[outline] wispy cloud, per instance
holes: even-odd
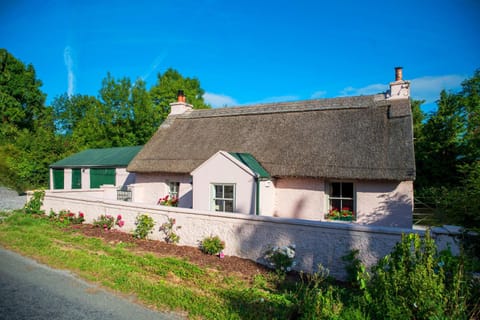
[[[411,80],[411,88],[412,98],[424,100],[428,103],[432,103],[439,99],[439,95],[442,90],[447,90],[447,91],[460,89],[461,85],[461,82],[467,77],[462,75],[445,75],[441,76],[427,76],[414,79]]]
[[[311,99],[317,99],[325,97],[327,93],[327,91],[323,90],[322,90],[314,92],[311,96]]]
[[[426,104],[432,103],[439,99],[439,95],[442,90],[456,90],[460,88],[461,82],[467,77],[463,75],[443,75],[441,76],[426,76],[409,80],[411,83],[411,94],[414,99],[425,100]],[[344,88],[340,93],[341,96],[347,96],[366,95],[384,92],[389,89],[389,84],[372,84],[367,86],[359,88],[349,87]]]
[[[64,49],[64,62],[67,69],[68,79],[68,86],[67,93],[70,98],[74,93],[75,91],[75,77],[74,70],[73,51],[71,47],[67,45]]]
[[[340,93],[340,96],[348,96],[367,95],[376,94],[381,92],[385,92],[388,88],[388,84],[372,84],[361,88],[347,87],[343,89]]]
[[[231,97],[226,95],[212,93],[210,92],[205,92],[203,96],[204,99],[206,103],[210,104],[213,108],[229,106],[238,105],[237,101]]]
[[[157,56],[149,67],[148,69],[141,78],[142,80],[146,81],[146,79],[150,77],[150,76],[158,67],[162,61],[166,58],[167,54],[167,52],[162,52],[161,54]]]
[[[258,104],[267,103],[284,102],[300,100],[300,97],[295,95],[287,95],[283,96],[276,96],[268,97],[258,101],[247,103],[250,104]]]

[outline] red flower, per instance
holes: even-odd
[[[79,215],[79,217],[84,218],[84,213],[80,212]]]
[[[120,215],[118,215],[117,218],[117,220],[122,220],[122,216]]]

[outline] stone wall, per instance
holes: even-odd
[[[359,258],[368,266],[375,264],[378,259],[391,252],[394,245],[400,240],[402,233],[424,233],[424,231],[389,227],[367,226],[349,223],[313,221],[306,220],[203,211],[181,208],[176,208],[103,199],[101,193],[90,194],[85,192],[64,192],[46,191],[43,207],[47,214],[52,210],[57,212],[65,208],[75,213],[84,212],[88,224],[102,214],[108,214],[115,217],[121,213],[125,224],[121,231],[132,232],[135,228],[135,218],[140,214],[149,214],[156,223],[153,233],[148,238],[159,240],[163,240],[163,235],[158,229],[169,217],[176,219],[176,225],[182,227],[177,232],[180,237],[180,245],[184,245],[197,247],[204,237],[217,234],[226,244],[225,254],[250,259],[264,264],[263,255],[270,246],[296,244],[296,259],[298,263],[296,269],[308,272],[315,271],[319,263],[331,270],[330,274],[339,279],[345,279],[344,262],[341,258],[355,248],[360,251]],[[456,247],[449,230],[435,229],[432,235],[439,240],[439,245],[443,247],[450,246]]]

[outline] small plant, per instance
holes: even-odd
[[[169,197],[169,195],[167,195],[164,197],[159,199],[157,203],[157,204],[165,206],[169,206],[176,207],[178,206],[178,197]]]
[[[146,239],[148,234],[153,232],[153,228],[155,224],[153,218],[145,214],[136,217],[136,219],[135,223],[136,227],[133,235],[135,238],[142,239]]]
[[[350,221],[354,220],[354,213],[350,208],[346,207],[345,207],[340,210],[336,208],[332,208],[325,216],[325,219],[330,220]]]
[[[33,194],[32,198],[25,204],[24,208],[24,212],[27,214],[44,214],[44,210],[41,210],[41,206],[43,205],[43,200],[45,195],[45,191],[41,190],[42,191],[35,191]]]
[[[295,250],[296,248],[294,244],[280,247],[275,246],[267,251],[264,257],[267,262],[268,262],[269,266],[273,268],[277,271],[283,273],[290,272],[296,264],[295,257]]]
[[[124,222],[121,215],[118,215],[116,219],[113,216],[109,215],[100,215],[98,218],[93,221],[93,225],[96,227],[100,227],[107,231],[114,227],[116,225],[120,227],[124,226]]]
[[[160,226],[159,231],[163,232],[165,235],[164,239],[166,243],[168,243],[175,244],[179,242],[180,238],[181,237],[174,232],[182,227],[180,226],[176,226],[175,228],[176,220],[173,218],[168,218],[167,221]]]
[[[78,213],[78,215],[68,210],[62,210],[57,214],[52,210],[49,215],[49,219],[52,221],[67,225],[74,224],[81,224],[85,221],[84,214],[81,212]]]
[[[342,260],[346,262],[346,266],[345,268],[347,272],[347,281],[354,286],[360,288],[358,289],[364,290],[366,287],[370,276],[361,260],[358,258],[359,250],[355,249],[350,251],[349,253],[342,257]]]
[[[216,255],[221,253],[221,252],[225,247],[225,242],[221,240],[218,236],[211,236],[204,238],[201,242],[200,249],[201,247],[202,252],[207,253],[205,254]]]

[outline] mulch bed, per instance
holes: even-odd
[[[253,261],[233,256],[226,256],[221,259],[217,256],[209,255],[202,252],[199,248],[170,244],[161,241],[153,240],[143,240],[134,238],[132,235],[115,229],[107,231],[89,224],[82,224],[80,225],[71,225],[68,229],[82,234],[89,237],[101,238],[106,242],[111,244],[124,243],[134,244],[133,250],[137,252],[151,253],[157,256],[182,258],[198,266],[215,269],[226,274],[238,276],[251,282],[256,274],[267,274],[270,270],[263,266]]]

